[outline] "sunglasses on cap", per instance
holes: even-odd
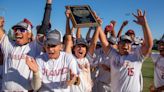
[[[18,31],[22,33],[29,31],[23,28],[16,28],[12,31],[17,32]]]

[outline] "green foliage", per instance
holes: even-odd
[[[14,38],[11,28],[8,32],[8,34],[7,34],[10,40],[14,40]]]
[[[155,50],[157,50],[157,43],[155,43],[159,40],[155,39],[153,41],[154,44],[152,49]]]

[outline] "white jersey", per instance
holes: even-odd
[[[40,51],[37,49],[39,49],[36,43],[34,42],[29,43],[25,45],[21,46],[15,45],[17,44],[9,40],[9,39],[4,33],[3,37],[0,42],[1,43],[1,47],[4,54],[4,62],[3,77],[3,81],[2,90],[7,91],[25,91],[30,90],[32,89],[30,81],[32,76],[32,73],[25,61],[26,55],[33,56],[31,57],[36,57],[36,55],[39,55]]]
[[[88,52],[86,56],[88,58],[91,68],[92,72],[91,70],[91,77],[93,81],[95,81],[99,73],[98,67],[98,63],[99,65],[101,58],[102,60],[103,50],[101,48],[100,49],[96,49],[94,55],[93,56]],[[92,70],[93,69],[95,70]]]
[[[97,75],[95,77],[93,88],[93,92],[110,92],[111,88],[111,73],[107,70],[104,69],[101,64],[105,64],[106,66],[110,67],[110,58],[105,55],[102,48],[98,49],[95,51],[95,56],[92,57],[88,52],[88,57],[91,58],[90,61],[94,60],[94,64],[97,68]]]
[[[98,65],[99,73],[97,79],[101,82],[105,83],[106,84],[110,84],[111,80],[111,73],[109,71],[105,70],[104,69],[101,65],[102,64],[104,64],[110,68],[110,58],[109,57],[105,55],[105,53],[102,53],[98,60],[99,60],[99,67]],[[102,51],[103,52],[103,49],[101,49]]]
[[[154,70],[154,86],[157,88],[163,86],[164,86],[164,57],[163,57],[158,53],[153,53],[151,56],[154,63],[154,67],[155,65]]]
[[[141,90],[140,77],[142,65],[144,58],[141,52],[140,48],[136,48],[136,50],[131,53],[130,53],[127,55],[125,55],[121,56],[116,50],[111,47],[110,51],[109,49],[108,57],[110,58],[111,64],[110,63],[111,69],[111,86],[112,90],[110,91],[115,92],[140,92]]]
[[[94,66],[97,66],[98,68],[98,73],[97,80],[101,81],[102,82],[108,84],[110,84],[110,80],[111,76],[110,72],[103,69],[103,67],[99,64],[104,64],[108,66],[109,68],[110,66],[110,60],[109,62],[110,58],[106,55],[105,55],[102,48],[98,49],[97,49],[95,53],[96,55],[92,57],[88,52],[87,58],[88,56],[89,60],[90,61],[94,61]]]
[[[69,80],[70,80],[70,70],[76,77],[78,73],[78,69],[77,62],[74,57],[70,54],[64,52],[60,52],[60,55],[58,59],[50,59],[49,60],[48,55],[49,54],[45,53],[36,58],[37,64],[39,65],[39,69],[40,73],[39,74],[41,78],[42,82],[42,85],[40,89],[38,90],[41,92],[45,91],[49,92],[53,91],[51,92],[70,92],[70,87],[66,85],[66,81]]]
[[[77,59],[78,64],[79,68],[79,72],[80,70],[79,74],[80,80],[81,80],[79,85],[72,85],[71,88],[71,92],[91,92],[92,86],[91,76],[90,71],[90,66],[89,62],[87,58],[82,58],[84,59]]]

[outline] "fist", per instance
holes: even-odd
[[[123,22],[123,26],[125,26],[129,23],[128,22],[127,20]]]
[[[111,23],[111,25],[112,23],[114,27],[116,25],[116,21],[112,20]]]
[[[111,32],[113,29],[113,24],[111,22],[111,24],[106,26],[105,28],[105,32]]]

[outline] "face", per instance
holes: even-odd
[[[49,45],[49,44],[45,46],[46,52],[47,52],[50,59],[57,59],[59,57],[60,53],[60,52],[62,49],[62,44],[56,45]]]
[[[160,53],[160,55],[164,57],[164,42],[160,42],[158,45],[158,49]]]
[[[128,34],[128,37],[129,35],[134,42],[135,35],[133,34]]]
[[[22,45],[28,43],[30,38],[31,38],[31,33],[26,30],[27,29],[21,28],[16,28],[12,31],[14,31],[14,34],[16,42],[18,45]]]
[[[80,45],[76,45],[74,48],[75,56],[79,59],[84,58],[86,54],[87,50],[86,46],[82,44],[78,44]]]
[[[127,41],[120,41],[118,44],[118,49],[120,54],[122,55],[126,55],[130,53],[131,49],[131,43]]]

